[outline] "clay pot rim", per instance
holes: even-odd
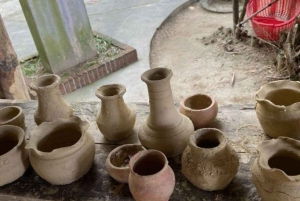
[[[34,151],[35,154],[41,159],[46,160],[50,160],[63,158],[68,156],[74,153],[82,147],[88,139],[87,135],[89,135],[89,133],[87,132],[89,125],[88,121],[83,121],[78,117],[74,115],[67,119],[59,118],[56,120],[52,122],[44,122],[39,125],[32,130],[30,134],[30,137],[29,141],[25,147],[25,149]],[[71,146],[54,149],[50,152],[45,152],[38,150],[37,146],[39,142],[45,138],[49,133],[53,133],[54,130],[55,132],[55,128],[60,128],[65,124],[74,124],[76,127],[76,129],[80,129],[81,125],[83,127],[81,133],[81,135],[77,142],[72,145]],[[49,132],[45,132],[45,131],[50,124],[51,131]],[[81,144],[83,145],[79,146],[77,146]],[[40,132],[40,130],[42,131],[44,132]]]
[[[299,91],[300,86],[300,82],[298,81],[280,80],[278,81],[276,81],[270,82],[260,87],[260,88],[256,93],[255,98],[258,103],[263,102],[267,103],[274,107],[275,108],[282,110],[286,110],[286,108],[297,107],[297,108],[300,107],[300,102],[297,102],[290,105],[289,106],[279,105],[274,104],[274,103],[267,99],[265,99],[266,94],[270,91],[270,89],[276,90],[281,89],[285,89],[286,87],[287,86],[298,91]]]
[[[61,79],[58,75],[54,74],[47,74],[43,75],[37,78],[37,79],[30,83],[29,87],[33,90],[36,91],[40,91],[49,89],[53,89],[54,88],[58,86],[56,85],[59,85]],[[46,78],[55,78],[55,81],[51,84],[47,86],[37,86],[37,82],[41,79],[45,79]]]
[[[129,170],[129,165],[124,167],[118,167],[112,164],[111,161],[111,156],[117,152],[118,151],[125,148],[126,147],[139,147],[143,149],[140,151],[146,150],[142,145],[136,144],[125,144],[120,146],[119,146],[112,150],[107,157],[106,162],[109,166],[116,170]]]
[[[147,178],[156,177],[163,173],[168,167],[168,161],[166,155],[162,152],[158,150],[152,149],[147,149],[149,150],[144,150],[139,152],[136,154],[130,159],[129,166],[130,173],[138,177],[143,178]],[[137,173],[133,171],[134,164],[135,164],[139,157],[144,157],[149,154],[152,154],[150,153],[154,153],[158,154],[163,157],[164,163],[164,165],[162,169],[156,173],[151,175],[140,175]]]
[[[257,160],[257,165],[264,171],[270,173],[270,175],[275,181],[278,177],[281,180],[296,182],[298,183],[300,179],[300,174],[298,175],[291,176],[286,174],[283,170],[275,168],[271,168],[269,165],[269,160],[280,151],[284,151],[291,152],[296,155],[300,156],[299,152],[300,146],[300,141],[296,140],[292,138],[280,136],[276,139],[273,139],[265,141],[260,144],[257,149],[259,153]],[[284,148],[280,146],[283,144],[287,144],[289,148]],[[269,152],[268,152],[264,150],[269,150]]]
[[[203,150],[201,151],[208,150],[216,150],[221,149],[225,147],[227,143],[227,140],[224,133],[220,130],[215,128],[200,128],[202,129],[198,129],[190,136],[190,140],[189,144],[192,145],[193,148],[197,150]],[[210,131],[215,131],[213,132],[216,138],[216,135],[219,142],[219,145],[215,147],[210,148],[206,148],[200,147],[197,145],[197,138],[205,134]]]
[[[2,122],[0,122],[2,124],[6,124],[18,118],[22,115],[23,111],[23,109],[21,107],[17,106],[7,106],[0,109],[0,116],[2,111],[3,113],[3,110],[12,109],[17,109],[19,111],[17,115],[10,119],[6,121]]]
[[[171,69],[167,68],[163,68],[159,67],[161,68],[152,68],[144,72],[141,76],[141,80],[148,84],[152,84],[162,82],[169,81],[173,75],[173,73]],[[151,80],[150,81],[149,76],[157,72],[160,72],[158,71],[162,71],[168,75],[165,78],[157,80]]]
[[[14,134],[17,134],[18,139],[18,143],[10,150],[4,154],[2,155],[0,155],[0,158],[3,157],[7,156],[13,152],[18,150],[17,149],[22,145],[23,141],[25,141],[25,133],[23,129],[17,126],[11,125],[3,125],[1,126],[0,127],[0,137],[1,135],[2,129],[6,130],[7,129],[11,129],[15,131]]]
[[[192,95],[181,101],[180,105],[187,111],[205,111],[213,108],[216,103],[215,99],[207,94],[203,93],[197,93],[193,95]],[[186,106],[186,101],[189,99],[191,99],[197,96],[204,96],[210,99],[211,100],[211,104],[207,107],[202,109],[193,109],[189,107]]]
[[[95,93],[96,96],[102,100],[109,100],[116,99],[122,97],[125,93],[126,91],[126,87],[124,85],[120,84],[107,84],[109,85],[104,85],[97,89]],[[118,90],[118,93],[112,96],[107,96],[102,93],[103,91],[107,89],[112,89],[110,88],[114,88]]]

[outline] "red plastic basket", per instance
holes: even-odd
[[[257,36],[265,40],[274,41],[278,40],[279,36],[282,31],[288,30],[294,27],[296,18],[300,13],[300,0],[280,0],[275,3],[266,9],[259,13],[251,19],[252,26],[254,31]],[[275,0],[249,0],[247,7],[247,16],[250,17],[254,13],[259,10],[265,7],[270,3]]]

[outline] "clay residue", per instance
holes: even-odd
[[[111,158],[111,162],[114,166],[119,167],[127,167],[129,164],[130,158],[138,152],[143,150],[142,146],[137,145],[135,146],[125,147],[122,149],[117,151],[116,153],[112,154]]]

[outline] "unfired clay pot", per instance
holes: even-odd
[[[29,142],[26,146],[30,154],[30,161],[36,173],[51,184],[60,185],[68,184],[77,180],[88,172],[93,163],[95,152],[94,138],[87,132],[89,125],[86,121],[81,121],[77,116],[73,116],[68,119],[61,119],[51,122],[45,122],[41,124],[32,131]]]
[[[59,118],[68,118],[73,115],[73,111],[71,107],[67,102],[62,99],[59,88],[60,81],[60,77],[54,74],[47,74],[49,75],[44,75],[38,78],[32,83],[30,84],[30,88],[36,92],[38,96],[38,107],[34,115],[35,121],[37,125],[41,124],[43,122],[50,122],[55,120]]]
[[[117,181],[123,183],[128,183],[128,179],[130,171],[129,170],[129,164],[130,158],[140,151],[145,150],[145,148],[140,145],[132,144],[126,144],[118,147],[111,151],[108,156],[105,163],[106,169],[111,177],[112,177]]]
[[[299,154],[300,146],[300,142],[291,138],[285,137],[279,137],[278,139],[274,139],[265,141],[258,146],[259,156],[255,161],[251,169],[253,181],[263,201],[300,201],[300,152]]]
[[[194,128],[193,124],[189,118],[184,115],[178,112],[175,108],[170,85],[170,80],[173,74],[171,70],[167,68],[154,68],[147,71],[142,74],[141,79],[147,84],[149,97],[150,107],[150,113],[146,121],[141,126],[139,130],[139,138],[143,146],[147,148],[159,150],[163,152],[167,156],[174,156],[179,154],[183,152],[187,145],[189,140],[190,135],[194,133]]]
[[[166,156],[162,152],[155,150],[146,150],[138,153],[131,158],[130,162],[129,187],[133,197],[137,201],[165,201],[169,200],[174,188],[175,184],[175,176],[173,171],[169,165]]]
[[[113,141],[120,141],[125,139],[133,133],[133,129],[136,119],[136,115],[134,111],[124,103],[123,96],[125,94],[126,90],[125,86],[120,84],[112,84],[110,85],[105,85],[101,87],[96,91],[95,95],[101,99],[101,108],[97,115],[96,121],[99,129],[106,139]]]
[[[265,133],[274,138],[281,136],[290,137],[296,139],[300,139],[300,131],[299,127],[300,117],[300,82],[292,81],[275,81],[277,82],[272,82],[265,85],[257,92],[256,97],[256,113],[259,121]]]
[[[0,186],[10,183],[16,180],[23,175],[29,166],[29,159],[27,150],[25,150],[25,137],[24,130],[19,127],[11,125],[4,125],[0,127]]]
[[[21,107],[17,106],[6,106],[8,107],[1,108],[0,111],[0,126],[3,125],[14,125],[19,127],[23,129],[24,130],[26,129],[25,120],[25,116]]]
[[[196,94],[194,95],[189,97],[182,101],[181,101],[179,109],[180,112],[190,118],[194,125],[195,129],[197,129],[202,128],[207,126],[216,118],[218,111],[218,107],[217,103],[213,98],[206,94]]]
[[[198,129],[190,138],[190,141],[188,146],[183,153],[181,163],[182,161],[182,172],[185,176],[192,184],[201,189],[209,191],[219,190],[223,189],[232,181],[238,170],[239,162],[238,157],[236,153],[232,147],[228,144],[225,136],[220,130],[211,128]]]

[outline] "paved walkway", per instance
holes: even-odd
[[[188,1],[186,0],[98,0],[85,0],[86,6],[91,23],[92,29],[100,32],[121,42],[129,45],[137,49],[139,61],[106,77],[63,97],[69,101],[98,101],[99,99],[94,95],[96,89],[105,84],[118,83],[124,84],[128,88],[124,98],[126,102],[143,102],[148,101],[148,97],[146,85],[140,79],[140,75],[145,71],[150,68],[149,63],[150,42],[156,30],[167,17],[177,8]],[[27,55],[37,52],[22,11],[18,0],[0,0],[0,14],[1,14],[14,47],[17,54],[20,59]]]

